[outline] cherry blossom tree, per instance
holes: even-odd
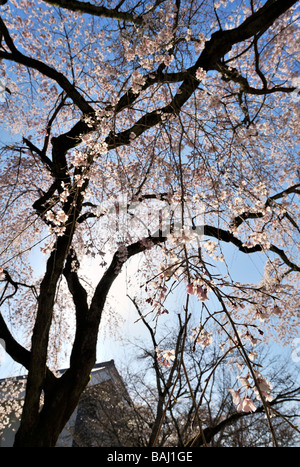
[[[28,370],[21,424],[16,436],[15,446],[54,446],[88,382],[95,360],[100,323],[109,311],[106,304],[113,284],[133,258],[142,257],[133,280],[141,285],[142,295],[133,299],[142,311],[154,315],[158,328],[161,315],[168,312],[165,299],[180,290],[186,299],[181,311],[182,335],[178,349],[165,348],[162,341],[156,351],[159,363],[182,362],[192,310],[197,319],[192,331],[196,345],[209,345],[218,334],[225,352],[238,351],[248,375],[237,404],[241,410],[254,410],[255,401],[248,399],[247,387],[255,388],[272,430],[269,386],[252,359],[252,346],[260,339],[275,337],[285,343],[296,337],[299,320],[299,254],[296,243],[299,232],[299,158],[297,146],[299,108],[297,75],[298,17],[296,0],[193,1],[179,0],[88,2],[73,0],[11,0],[1,3],[0,33],[1,113],[2,129],[10,133],[8,139],[3,138],[0,167],[1,213],[1,295],[0,336],[9,355]],[[259,254],[263,265],[257,284],[243,283],[233,277],[224,246],[229,245],[245,256]],[[83,266],[88,257],[97,257],[106,271],[98,276],[83,277]],[[69,368],[60,378],[56,377],[57,354],[69,347]],[[47,260],[34,269],[30,254],[38,248]]]

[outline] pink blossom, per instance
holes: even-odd
[[[202,301],[208,300],[207,291],[207,287],[197,286],[196,290],[196,294],[198,298]]]
[[[174,360],[175,358],[175,350],[167,350],[163,352],[163,358],[167,360]]]
[[[232,398],[234,405],[239,406],[237,405],[241,404],[240,390],[229,389],[227,390],[231,393],[232,397]]]
[[[80,151],[76,151],[74,157],[74,159],[73,163],[74,167],[86,166],[86,155]]]
[[[265,400],[268,401],[272,401],[273,397],[270,393],[273,388],[271,384],[260,374],[257,374],[256,379],[256,381],[258,388],[256,387],[255,386],[254,391],[258,400],[260,400],[262,395]]]
[[[248,377],[238,377],[238,378],[240,381],[242,385],[243,386],[247,388],[250,388],[251,386],[248,380]]]
[[[266,311],[262,310],[256,310],[256,315],[255,313],[256,318],[260,320],[261,321],[263,321],[268,318],[268,313]]]
[[[248,397],[244,397],[242,402],[241,409],[244,412],[254,412],[256,411],[256,407],[252,400]]]
[[[261,376],[258,376],[257,379],[257,383],[261,391],[262,391],[266,393],[270,392],[272,390],[272,386],[266,379]]]
[[[175,350],[167,350],[163,351],[157,348],[156,349],[157,359],[160,365],[168,368],[172,366],[172,363],[171,363],[175,358]]]
[[[253,412],[256,411],[256,407],[252,400],[248,397],[246,396],[241,399],[240,392],[240,390],[228,389],[232,396],[232,399],[235,406],[236,404],[237,411],[249,412]]]
[[[51,222],[54,222],[55,220],[55,216],[52,211],[47,211],[45,215],[46,219]]]
[[[187,293],[192,295],[196,295],[199,299],[201,301],[209,300],[208,299],[207,292],[207,288],[203,286],[199,285],[195,285],[190,283],[187,286]]]
[[[197,343],[198,343],[203,347],[208,347],[213,341],[212,332],[208,332],[203,329],[202,330],[198,327],[191,329],[192,333],[191,338],[192,339]]]
[[[203,68],[199,67],[196,71],[196,78],[198,81],[202,81],[204,80],[206,76],[206,72]]]
[[[258,345],[256,344],[262,340],[258,338],[255,338],[248,330],[244,335],[245,338],[250,341],[253,346]]]
[[[84,178],[82,177],[83,176],[78,174],[74,176],[75,180],[75,181],[78,187],[81,187],[82,186],[84,182]]]
[[[64,211],[61,210],[57,213],[56,218],[58,223],[65,223],[67,221],[68,217],[64,212]]]

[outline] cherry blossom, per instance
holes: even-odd
[[[62,224],[63,224],[67,221],[68,217],[68,215],[64,212],[61,210],[57,212],[56,217],[56,222]]]
[[[170,368],[172,365],[172,361],[176,360],[175,359],[175,350],[171,349],[172,350],[164,350],[164,351],[157,348],[156,351],[157,356],[157,360],[161,366],[163,366],[167,368]]]
[[[197,297],[200,301],[204,301],[208,300],[207,291],[207,287],[200,285],[189,283],[186,288],[188,294],[194,295],[198,296]]]
[[[208,332],[204,330],[204,329],[200,327],[198,327],[191,329],[192,333],[190,337],[194,342],[200,344],[201,347],[207,347],[211,345],[213,341],[213,337],[212,332]]]
[[[247,396],[241,397],[240,392],[240,390],[235,390],[231,388],[227,390],[231,393],[231,394],[234,405],[235,405],[238,412],[255,412],[257,408],[253,401]]]
[[[256,411],[256,407],[254,403],[250,398],[246,397],[244,397],[242,401],[242,402],[240,410],[242,410],[244,412],[254,412]]]
[[[241,403],[241,401],[240,390],[237,390],[230,388],[227,390],[231,393],[233,402],[234,404],[235,405],[239,407]]]
[[[256,387],[254,387],[254,391],[258,400],[262,399],[261,398],[260,394],[262,394],[263,398],[267,401],[271,401],[273,400],[273,396],[271,395],[271,391],[273,388],[269,381],[267,381],[260,373],[256,373]],[[258,390],[259,387],[259,392]]]
[[[206,71],[201,68],[201,67],[196,70],[196,77],[198,81],[200,81],[204,82],[205,80],[206,75]]]

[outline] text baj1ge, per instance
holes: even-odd
[[[158,452],[154,451],[146,454],[137,453],[139,454],[128,453],[126,454],[115,451],[107,456],[107,461],[112,462],[130,462],[134,464],[139,464],[140,461],[145,459],[154,462],[160,462],[167,463],[178,461],[192,462],[192,452],[175,452],[171,451],[163,452]]]

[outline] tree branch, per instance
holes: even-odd
[[[271,206],[275,200],[279,199],[289,194],[293,193],[300,194],[300,184],[296,184],[272,196],[268,197],[265,203],[265,207]],[[250,219],[260,218],[264,216],[262,212],[245,212],[235,217],[231,224],[231,227],[236,228],[240,226],[245,220]]]
[[[109,149],[129,144],[133,133],[137,136],[160,123],[164,114],[174,114],[178,113],[200,84],[195,75],[196,70],[200,67],[207,71],[218,69],[221,60],[231,49],[233,45],[250,38],[255,35],[261,34],[270,27],[277,18],[295,4],[298,0],[268,0],[265,5],[249,17],[239,27],[229,30],[220,30],[211,35],[211,39],[205,43],[205,47],[195,64],[183,73],[167,74],[157,73],[154,79],[149,77],[145,85],[147,87],[161,80],[173,80],[177,82],[184,78],[179,90],[168,105],[162,108],[146,114],[129,129],[117,134],[110,134],[106,140]],[[0,51],[0,58],[8,59],[35,69],[51,79],[56,81],[85,115],[95,116],[94,110],[64,75],[58,72],[41,61],[25,56],[16,49],[5,25],[0,18],[0,30],[11,52],[9,53]],[[56,138],[52,138],[52,142],[58,144],[61,150],[67,151],[81,142],[81,135],[94,131],[94,127],[89,126],[81,119],[70,131]],[[104,8],[77,1],[61,0],[57,2],[47,2],[63,7],[72,9],[88,8],[94,7],[99,11]],[[114,112],[119,112],[133,102],[137,96],[130,89],[119,101]]]
[[[42,151],[34,145],[34,144],[24,137],[23,136],[23,141],[27,146],[30,150],[31,152],[35,152],[40,158],[43,163],[50,172],[52,171],[52,162],[46,155],[44,151]]]
[[[28,369],[29,368],[30,352],[18,343],[12,335],[7,326],[3,317],[0,312],[0,338],[4,340],[5,344],[5,348],[6,352],[10,355],[12,359],[19,363],[23,366]]]
[[[89,2],[85,2],[74,0],[44,0],[44,2],[50,5],[58,7],[63,8],[76,12],[90,14],[94,16],[103,17],[109,18],[132,23],[137,24],[142,24],[144,19],[140,16],[137,16],[127,12],[122,12],[115,8],[107,8],[103,6],[94,5]]]
[[[265,407],[261,404],[254,413],[248,412],[236,412],[220,422],[220,423],[213,427],[208,427],[203,430],[204,432],[206,442],[208,443],[212,441],[215,435],[216,435],[225,428],[233,424],[241,418],[246,417],[252,416],[258,413],[262,413],[265,411]],[[286,401],[293,400],[284,394],[279,394],[276,398],[267,403],[270,408],[275,405]],[[198,434],[186,444],[186,447],[198,447],[204,444],[201,436]],[[299,388],[297,388],[293,393],[299,394]]]
[[[265,95],[272,94],[278,92],[289,93],[293,92],[296,88],[292,86],[285,87],[280,85],[276,85],[269,89],[266,84],[266,79],[264,76],[264,86],[258,89],[250,86],[248,80],[238,72],[235,68],[229,67],[223,63],[217,63],[216,70],[222,74],[225,81],[233,81],[240,84],[240,89],[248,94],[259,95]]]
[[[183,75],[172,74],[168,75],[169,79],[177,80],[180,76],[185,77],[179,89],[169,104],[164,107],[148,113],[142,117],[130,128],[117,134],[110,134],[106,141],[110,149],[129,144],[133,133],[136,137],[153,127],[162,121],[162,116],[169,114],[177,115],[181,109],[198,87],[200,83],[196,78],[195,73],[198,68],[203,68],[205,71],[214,70],[220,71],[220,61],[231,49],[235,44],[248,39],[257,34],[262,34],[278,17],[289,9],[298,0],[279,0],[274,3],[274,0],[268,0],[265,5],[249,17],[239,27],[229,30],[220,30],[212,34],[211,39],[205,43],[205,47],[194,65],[187,70]],[[276,91],[284,89],[276,87]],[[274,88],[268,92],[276,92]],[[291,88],[288,92],[295,89]],[[164,75],[166,80],[167,75]]]
[[[231,232],[213,226],[205,225],[204,224],[203,229],[204,235],[206,235],[228,243],[232,243],[234,245],[242,252],[247,254],[264,251],[261,245],[258,244],[252,247],[246,247],[242,241],[234,236]],[[267,250],[271,251],[275,253],[283,260],[285,264],[289,266],[291,270],[295,271],[300,272],[300,267],[288,259],[284,251],[276,246],[271,244]]]
[[[94,110],[77,90],[63,74],[41,61],[27,56],[18,51],[18,50],[15,46],[6,26],[1,17],[0,19],[0,32],[5,40],[10,52],[0,51],[0,58],[9,60],[23,65],[36,70],[51,79],[57,82],[60,86],[84,114],[94,114]]]
[[[85,289],[79,280],[77,272],[77,268],[79,267],[79,263],[75,251],[71,249],[67,258],[65,266],[63,273],[67,281],[68,287],[70,292],[72,296],[76,311],[76,331],[73,345],[71,358],[70,365],[72,366],[73,358],[76,362],[77,358],[77,354],[80,350],[80,343],[82,342],[83,334],[86,332],[85,321],[88,316],[89,309],[87,299],[87,293]]]
[[[5,350],[10,356],[13,360],[20,364],[29,371],[31,352],[18,343],[9,330],[1,313],[0,314],[0,338],[4,340],[5,344]],[[46,372],[44,385],[44,389],[52,387],[56,380],[54,374],[46,366]]]

